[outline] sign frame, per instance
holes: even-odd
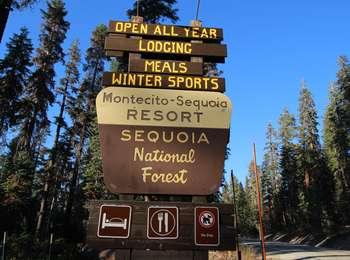
[[[179,237],[179,208],[176,206],[162,206],[152,205],[147,208],[147,228],[146,235],[147,233],[147,238],[151,240],[177,240]],[[151,222],[150,215],[150,209],[152,209],[152,208],[161,210],[162,209],[175,209],[176,211],[175,221],[176,227],[176,237],[161,237],[163,236],[155,237],[151,237],[149,234],[150,229],[152,224]],[[154,215],[157,211],[154,213],[153,213]],[[153,215],[152,216],[153,218]]]
[[[103,72],[102,85],[108,87],[114,87],[112,86],[120,87],[156,89],[173,90],[197,91],[214,92],[218,92],[222,93],[225,92],[226,85],[225,78],[217,77],[195,76],[190,75],[174,74],[159,74],[143,73],[121,72]]]
[[[131,223],[132,211],[132,207],[129,205],[122,204],[118,205],[114,204],[102,204],[100,207],[99,217],[97,229],[97,234],[96,234],[98,238],[116,238],[127,239],[130,237]],[[129,215],[127,227],[128,229],[127,236],[116,236],[100,235],[100,225],[101,221],[102,209],[104,207],[114,207],[119,208],[123,207],[125,208],[129,208]]]
[[[151,37],[158,38],[171,38],[175,39],[198,40],[212,42],[219,42],[223,40],[223,29],[221,28],[210,27],[188,26],[170,25],[129,22],[113,20],[109,20],[108,33],[111,34],[120,34]],[[195,34],[200,33],[199,30],[203,34],[204,30],[209,37],[208,37],[192,36]],[[117,23],[121,24],[123,27],[117,30]],[[210,37],[215,34],[217,37]]]
[[[184,42],[180,42],[161,40],[144,39],[124,38],[117,36],[110,36],[105,37],[105,47],[104,47],[106,51],[116,51],[138,53],[151,53],[161,55],[172,55],[193,57],[194,56],[213,58],[219,58],[223,59],[227,57],[227,48],[226,44],[210,43]]]
[[[210,206],[196,206],[194,209],[194,242],[196,246],[211,247],[220,245],[220,212],[218,207]],[[216,226],[218,234],[217,235],[218,242],[215,244],[207,244],[199,243],[197,240],[197,235],[196,237],[197,231],[197,225],[200,225],[199,221],[197,219],[196,213],[197,209],[214,209],[216,210],[217,218],[216,222],[217,224],[214,223],[215,227]]]
[[[181,76],[186,75],[192,75],[203,76],[203,63],[197,62],[193,62],[173,60],[169,60],[147,59],[130,59],[128,68],[130,73],[135,73],[167,74],[172,74]],[[164,68],[166,64],[172,67],[171,69],[177,68],[180,70],[176,72],[172,71],[165,71],[155,70],[157,71],[151,70],[146,70],[147,66],[151,66],[156,67],[158,66]],[[185,69],[188,71],[183,71]]]

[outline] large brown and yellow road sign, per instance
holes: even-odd
[[[109,87],[102,90],[98,95],[96,100],[98,120],[103,162],[104,180],[109,190],[114,193],[152,194],[178,194],[207,195],[216,192],[220,185],[223,169],[226,145],[228,140],[230,122],[231,106],[230,100],[222,93],[172,90],[173,91],[129,88]]]

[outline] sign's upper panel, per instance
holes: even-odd
[[[195,27],[187,26],[162,25],[156,24],[136,23],[130,22],[114,21],[110,21],[109,26],[109,32],[114,33],[130,35],[134,35],[155,37],[184,39],[217,42],[223,41],[223,30],[218,28]]]

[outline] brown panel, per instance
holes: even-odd
[[[153,37],[171,38],[184,39],[190,39],[206,41],[220,42],[223,38],[223,30],[218,28],[195,27],[185,26],[163,25],[153,24],[137,23],[117,21],[110,21],[109,26],[109,33],[118,33],[130,35],[141,35]]]
[[[160,250],[194,250],[235,250],[233,220],[232,216],[233,212],[233,205],[227,204],[199,204],[179,202],[154,202],[106,201],[96,201],[88,204],[89,214],[90,214],[87,229],[87,244],[91,247],[100,249],[105,248],[115,249],[117,248],[122,249],[133,248],[143,250],[143,249]],[[133,208],[130,237],[123,239],[99,238],[96,236],[98,224],[97,216],[101,204],[113,204],[128,205]],[[147,208],[154,206],[160,206],[177,207],[179,210],[179,234],[178,239],[166,240],[156,240],[147,238]],[[198,206],[204,206],[218,207],[220,216],[220,245],[216,246],[196,246],[194,242],[194,208]],[[183,221],[184,218],[191,218],[193,223],[184,224]],[[143,220],[142,222],[140,216],[143,215]],[[140,221],[143,223],[135,223]]]
[[[198,56],[213,57],[225,58],[227,56],[227,52],[226,45],[223,44],[205,43],[177,42],[156,40],[136,39],[115,37],[107,36],[105,43],[105,49],[109,51],[122,51],[131,52],[152,53],[165,54],[169,56],[174,55]]]
[[[99,124],[99,129],[103,163],[104,181],[109,191],[116,193],[149,194],[208,195],[216,192],[221,183],[228,133],[228,129],[177,128],[145,126],[111,125]]]
[[[150,74],[134,73],[125,73],[105,72],[103,76],[102,86],[109,86],[151,88],[163,89],[186,90],[213,91],[221,93],[225,91],[225,78],[209,77],[192,76],[172,75]]]
[[[195,62],[178,61],[166,60],[157,60],[135,59],[129,59],[129,71],[132,72],[155,73],[174,74],[201,75],[203,74],[203,64]]]

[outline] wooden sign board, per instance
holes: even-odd
[[[203,75],[203,64],[196,62],[177,61],[169,60],[159,60],[137,59],[129,59],[129,72],[148,73],[174,74],[199,75]]]
[[[89,212],[89,216],[87,228],[87,244],[89,248],[100,249],[136,249],[143,250],[147,249],[156,250],[235,250],[235,236],[233,210],[233,205],[229,204],[210,204],[206,205],[183,202],[161,202],[111,201],[90,201],[87,207]],[[99,214],[99,210],[102,204],[118,204],[131,206],[132,210],[130,229],[130,235],[126,238],[112,239],[114,238],[100,238],[96,235],[98,226]],[[218,208],[219,216],[219,237],[220,243],[217,245],[196,245],[194,234],[195,225],[194,221],[195,207],[206,207],[208,206]],[[174,226],[169,212],[168,219],[168,231],[170,231],[170,227],[178,228],[177,234],[171,237],[178,235],[176,239],[155,239],[153,234],[151,238],[147,238],[147,223],[148,221],[147,214],[150,208],[154,210],[158,208],[161,209],[178,208],[178,227]],[[161,222],[154,221],[155,231],[159,233],[159,224],[160,222],[162,231],[159,236],[163,236],[165,227],[165,213],[168,211],[164,211]],[[175,211],[170,211],[175,215]]]
[[[226,45],[221,44],[209,43],[198,43],[186,42],[170,41],[154,40],[138,39],[126,38],[107,36],[105,42],[105,50],[110,51],[118,51],[140,53],[154,53],[168,55],[175,55],[196,56],[207,57],[220,58],[224,58],[227,56],[227,52]]]
[[[225,81],[223,78],[211,77],[187,76],[177,75],[145,74],[141,73],[125,73],[105,72],[103,75],[102,85],[105,86],[133,87],[143,88],[147,88],[179,90],[195,90],[206,91],[225,92]]]
[[[213,92],[181,91],[177,90],[169,91],[163,90],[141,89],[110,87],[102,90],[97,96],[96,104],[103,164],[104,180],[107,187],[112,193],[141,194],[169,194],[208,195],[216,192],[220,185],[223,171],[226,146],[228,142],[231,110],[231,102],[224,94]]]
[[[185,39],[198,40],[205,41],[220,42],[223,38],[223,30],[218,28],[195,27],[185,26],[164,25],[154,24],[138,23],[118,21],[110,21],[109,26],[109,32],[112,33],[131,35],[144,36],[164,38]]]

